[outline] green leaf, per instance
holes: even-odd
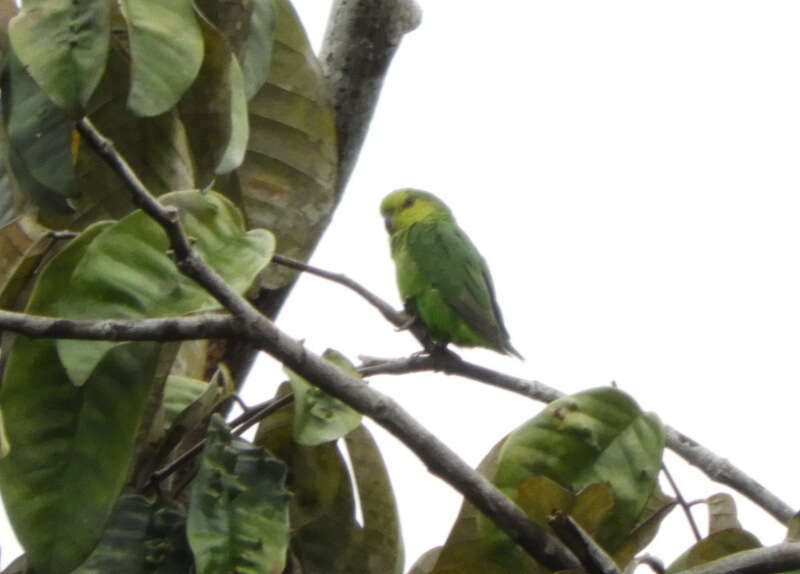
[[[384,574],[402,574],[404,565],[404,552],[397,505],[389,478],[388,471],[372,435],[364,425],[360,425],[345,437],[345,444],[350,458],[363,516],[363,524],[359,531],[358,543],[351,547],[348,566],[340,570],[343,574],[351,572],[371,572]]]
[[[297,443],[311,446],[335,440],[345,435],[360,425],[361,415],[338,399],[329,395],[292,371],[286,368],[295,396],[294,439]],[[361,378],[352,364],[343,356],[337,352],[329,349],[323,354],[324,358],[353,376]]]
[[[664,442],[663,429],[655,416],[643,413],[629,396],[614,388],[598,388],[562,398],[550,404],[536,417],[513,432],[502,447],[494,483],[515,500],[518,486],[528,477],[539,474],[547,476],[572,492],[577,492],[591,484],[608,482],[613,490],[614,512],[594,536],[598,543],[610,552],[614,551],[637,524],[656,485]]]
[[[339,510],[334,513],[348,522],[354,514],[353,494],[347,474],[347,467],[337,448],[335,443],[330,442],[311,447],[298,444],[293,439],[294,407],[290,404],[279,409],[262,420],[257,429],[255,443],[263,447],[280,459],[289,467],[288,487],[293,494],[291,501],[291,521],[293,530],[299,530],[328,513],[333,505]],[[288,384],[284,383],[279,387],[276,397],[283,396],[291,392]]]
[[[260,89],[267,80],[269,73],[272,55],[276,16],[275,11],[274,0],[253,0],[248,37],[246,41],[242,67],[245,79],[247,100],[250,100]]]
[[[73,124],[68,115],[50,100],[29,75],[13,51],[9,51],[2,79],[2,92],[3,118],[8,140],[9,165],[21,191],[41,206],[61,211],[71,211],[64,198],[74,193],[75,176],[72,161],[72,142]]]
[[[280,573],[284,567],[289,537],[288,494],[284,486],[287,467],[262,448],[253,446],[231,435],[220,416],[216,415],[211,420],[208,442],[204,450],[199,473],[193,482],[187,527],[189,541],[195,558],[198,573],[245,572]]]
[[[122,5],[127,19],[132,63],[132,79],[128,105],[135,114],[145,116],[155,116],[166,112],[174,107],[196,78],[203,60],[203,35],[193,9],[191,0],[123,0]]]
[[[179,414],[201,397],[210,388],[209,383],[204,381],[180,376],[170,375],[166,381],[162,406],[164,410],[164,422],[167,427],[173,423]]]
[[[612,487],[607,483],[596,483],[586,487],[578,493],[569,512],[570,516],[578,523],[587,534],[593,536],[612,515],[615,504]]]
[[[241,68],[236,58],[231,56],[228,81],[231,90],[230,113],[230,124],[231,128],[230,139],[222,157],[215,171],[216,174],[225,174],[240,166],[244,158],[249,136],[249,123],[247,111],[247,100],[245,90],[245,79]]]
[[[249,109],[250,136],[244,161],[227,188],[218,189],[238,203],[245,213],[249,227],[268,227],[275,233],[283,254],[302,260],[307,259],[327,225],[336,202],[337,154],[334,115],[320,66],[310,46],[302,26],[288,0],[273,0],[275,16],[274,40],[267,81],[250,100]],[[264,274],[263,285],[273,288],[281,287],[293,279],[297,273],[275,265]]]
[[[24,289],[36,269],[49,249],[53,246],[54,240],[50,235],[50,230],[39,225],[29,216],[25,215],[15,219],[0,228],[0,307],[11,310],[24,308],[17,305],[19,295]]]
[[[176,316],[219,308],[219,303],[200,286],[180,272],[168,255],[169,244],[166,234],[158,224],[142,211],[137,211],[107,228],[93,241],[69,278],[73,296],[59,298],[51,310],[51,315],[75,318],[128,318]],[[194,238],[194,246],[207,263],[237,292],[243,293],[268,262],[274,249],[274,239],[267,230],[253,230],[245,232],[241,215],[232,203],[214,192],[181,191],[162,196],[161,202],[177,208],[186,233]],[[59,355],[73,383],[80,385],[88,378],[107,352],[121,343],[110,341],[64,340],[57,341]]]
[[[210,185],[217,173],[238,166],[244,154],[247,139],[248,121],[246,114],[246,99],[244,93],[244,82],[240,67],[225,37],[204,17],[198,14],[204,40],[205,53],[202,66],[195,81],[177,106],[187,134],[194,161],[196,174],[196,186],[203,187]]]
[[[745,530],[735,528],[717,532],[698,542],[682,555],[666,570],[666,574],[677,574],[683,571],[744,550],[759,548],[761,545],[757,538]]]
[[[128,475],[139,429],[143,425],[150,392],[158,387],[161,347],[153,342],[124,345],[112,350],[83,387],[78,389],[71,384],[59,360],[55,341],[17,336],[8,358],[0,398],[11,451],[0,463],[0,490],[14,530],[27,552],[29,562],[39,574],[56,574],[70,571],[82,562],[99,539],[105,521]],[[74,240],[44,268],[27,309],[30,314],[47,314],[52,302],[45,294],[57,294],[69,298],[64,279],[71,273],[91,242],[110,224],[97,224]]]
[[[353,471],[350,477],[345,460],[333,441],[314,446],[299,445],[292,438],[294,411],[290,404],[262,420],[255,441],[282,459],[289,467],[289,488],[292,493],[291,518],[293,532],[292,547],[295,560],[304,574],[349,574],[353,572],[387,574],[402,572],[403,562],[402,542],[396,505],[387,470],[372,437],[363,425],[346,436],[343,447],[348,449]],[[354,498],[358,498],[363,513],[363,526],[357,522]],[[278,396],[289,392],[286,384],[279,391]]]
[[[9,25],[10,40],[14,50],[38,85],[61,108],[74,115],[80,115],[98,84],[104,72],[109,44],[110,27],[109,16],[111,3],[106,0],[25,0],[22,4],[22,11],[12,19]]]
[[[614,552],[613,557],[616,563],[622,567],[627,566],[639,552],[645,548],[655,537],[661,523],[677,504],[676,500],[664,494],[658,484],[647,504],[639,523],[632,532]]]
[[[116,574],[171,574],[179,572],[189,572],[192,566],[192,559],[185,533],[186,512],[174,501],[161,499],[152,501],[138,494],[126,493],[121,496],[114,509],[100,541],[88,559],[71,574],[106,574],[112,572]]]

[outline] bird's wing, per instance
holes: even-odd
[[[480,334],[500,348],[508,346],[508,336],[496,303],[492,281],[485,261],[464,232],[456,224],[439,222],[420,222],[410,227],[407,244],[410,256],[416,264],[422,277],[439,291],[444,300]]]

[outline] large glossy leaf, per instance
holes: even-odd
[[[216,173],[222,173],[238,166],[244,155],[248,134],[248,122],[242,72],[225,36],[202,15],[198,15],[203,34],[205,51],[202,66],[194,82],[179,104],[180,115],[186,130],[195,165],[197,186],[204,187],[210,185]]]
[[[185,533],[186,512],[173,501],[159,499],[152,501],[138,494],[126,493],[121,496],[114,509],[100,541],[90,556],[73,574],[176,574],[190,571],[193,561]]]
[[[373,437],[366,427],[361,425],[346,436],[344,442],[350,458],[363,516],[363,523],[359,531],[358,541],[350,550],[348,567],[341,569],[341,573],[352,572],[402,574],[404,565],[404,552],[398,512],[387,469]]]
[[[57,316],[88,318],[128,318],[174,316],[218,308],[218,302],[195,282],[182,274],[168,255],[169,244],[166,234],[158,224],[143,212],[137,211],[106,229],[93,241],[69,278],[72,296],[60,298],[52,313]],[[269,260],[274,246],[274,239],[267,230],[244,231],[242,216],[229,200],[213,192],[181,191],[162,196],[161,201],[177,208],[186,233],[194,238],[194,246],[207,263],[234,289],[243,294]],[[83,384],[108,350],[120,344],[106,341],[59,340],[56,345],[62,362],[74,384]]]
[[[266,81],[269,73],[273,47],[275,24],[275,9],[274,0],[253,0],[252,9],[248,34],[243,55],[243,61],[242,65],[245,81],[247,100],[251,99],[260,89]]]
[[[193,10],[191,0],[123,0],[123,5],[128,24],[130,48],[132,61],[132,79],[128,105],[136,115],[151,116],[163,114],[174,106],[196,78],[203,59],[203,36]]]
[[[219,415],[214,415],[211,422],[208,442],[205,447],[199,472],[193,483],[187,527],[189,542],[195,557],[197,572],[204,574],[214,574],[222,572],[251,572],[280,573],[284,568],[289,538],[288,493],[285,488],[286,466],[261,448],[253,446],[232,436]]]
[[[27,72],[13,51],[8,51],[2,79],[2,89],[3,119],[8,141],[9,165],[20,190],[27,196],[42,206],[62,211],[70,210],[64,198],[73,193],[75,180],[71,153],[73,125],[69,116],[49,99]]]
[[[335,440],[345,435],[360,425],[361,415],[338,399],[329,395],[289,369],[285,369],[293,389],[295,410],[294,423],[294,440],[300,444],[311,446]],[[355,377],[361,378],[354,367],[346,358],[336,351],[329,349],[323,354],[324,358]]]
[[[249,102],[250,136],[244,161],[230,187],[223,191],[243,206],[249,226],[269,228],[275,233],[282,253],[303,260],[307,259],[325,228],[336,200],[335,195],[337,156],[333,111],[329,101],[326,82],[296,14],[287,0],[274,0],[275,17],[274,40],[268,77],[266,82]],[[285,285],[295,274],[277,265],[265,274],[265,285],[276,288]]]
[[[34,340],[18,335],[8,357],[0,399],[11,448],[9,455],[0,462],[0,488],[6,508],[17,535],[27,552],[29,562],[39,574],[68,572],[82,562],[100,537],[104,523],[127,477],[138,434],[146,416],[148,400],[166,374],[158,343],[141,343],[124,345],[110,351],[82,389],[72,386],[59,359],[55,342],[51,340]],[[51,311],[54,292],[68,298],[64,278],[69,276],[93,239],[108,225],[99,223],[68,245],[42,272],[27,309],[32,314],[46,314]]]
[[[72,114],[79,115],[97,86],[105,68],[109,42],[110,29],[109,16],[111,3],[107,0],[25,0],[22,4],[22,11],[11,20],[9,27],[11,44],[26,68],[46,94],[60,107]]]
[[[530,476],[541,474],[552,479],[572,492],[576,492],[593,483],[610,483],[614,496],[614,510],[611,516],[596,533],[596,541],[612,553],[617,548],[638,522],[656,485],[664,442],[663,429],[655,416],[643,413],[629,396],[614,388],[598,388],[554,401],[533,419],[512,433],[502,447],[494,483],[515,500],[519,485]]]

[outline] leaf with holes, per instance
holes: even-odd
[[[192,558],[185,532],[186,513],[184,509],[172,500],[160,499],[152,501],[139,494],[126,493],[121,496],[112,513],[102,538],[88,559],[70,574],[138,574],[142,573],[165,574],[190,571],[192,567]]]
[[[359,426],[362,415],[338,399],[329,395],[292,371],[286,368],[294,393],[295,414],[294,419],[294,440],[300,444],[312,446],[340,438]],[[328,348],[323,355],[325,359],[356,378],[361,377],[351,363],[342,355]]]
[[[197,571],[202,574],[215,574],[221,572],[249,571],[279,574],[283,570],[289,539],[288,493],[285,488],[286,466],[264,450],[232,436],[219,415],[215,415],[211,420],[208,441],[204,449],[198,475],[193,481],[187,527],[189,542],[194,554]]]

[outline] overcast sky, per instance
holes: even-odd
[[[526,357],[525,363],[485,351],[464,351],[465,358],[571,392],[615,382],[643,407],[747,471],[790,505],[800,505],[796,448],[797,387],[800,380],[800,51],[800,3],[789,1],[520,1],[422,0],[423,25],[405,39],[391,68],[365,147],[340,207],[312,262],[349,275],[399,306],[386,236],[377,208],[383,196],[394,188],[412,186],[432,191],[445,200],[488,261],[514,346]],[[474,466],[501,437],[542,409],[539,404],[482,384],[440,375],[373,378],[372,385],[391,396]],[[400,356],[418,349],[408,334],[398,333],[367,305],[341,287],[310,277],[302,279],[280,315],[279,325],[318,352],[333,346],[348,355]],[[421,553],[445,540],[461,498],[426,470],[401,444],[377,429],[398,497],[409,567]],[[674,511],[649,551],[669,562],[691,544],[691,534],[680,512]],[[783,539],[784,529],[752,504],[739,502],[742,524],[769,545]],[[666,460],[690,500],[723,490],[672,455]],[[294,0],[314,44],[320,45],[330,1]],[[282,378],[280,370],[265,359],[245,391],[250,401],[262,400]],[[15,553],[3,544],[4,566]],[[704,510],[696,511],[705,529]]]

